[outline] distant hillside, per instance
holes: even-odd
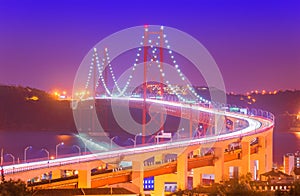
[[[229,103],[233,103],[246,107],[251,107],[258,108],[269,111],[276,115],[278,115],[282,114],[286,112],[291,113],[297,113],[300,108],[300,90],[296,90],[292,91],[289,90],[285,91],[280,91],[275,93],[277,94],[267,94],[269,93],[261,94],[252,93],[247,96],[243,95],[232,95],[232,94],[228,96],[228,101]]]
[[[0,130],[47,130],[68,131],[75,132],[76,130],[69,101],[59,101],[44,91],[27,87],[13,86],[0,86]],[[253,93],[248,95],[243,95],[227,94],[227,103],[234,105],[251,108],[256,108],[272,112],[275,116],[276,120],[276,129],[282,131],[287,131],[292,126],[294,119],[294,115],[300,111],[300,91],[294,90],[296,91],[281,91],[270,94],[257,94]],[[208,99],[209,95],[207,88],[197,86],[196,91],[204,97]]]
[[[228,95],[228,103],[250,108],[255,108],[265,110],[270,112],[275,115],[275,126],[276,130],[284,131],[288,131],[290,127],[294,125],[296,115],[300,110],[300,91],[298,90],[292,91],[289,90],[285,91],[281,91],[271,94],[266,93],[264,94],[258,94],[254,93],[247,95]]]
[[[73,131],[75,130],[75,126],[73,121],[72,110],[70,109],[70,105],[68,101],[60,101],[56,100],[47,93],[43,91],[27,87],[13,86],[0,86],[0,130],[64,130]]]

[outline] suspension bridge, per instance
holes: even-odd
[[[234,107],[222,102],[215,101],[210,97],[201,96],[199,92],[189,81],[183,71],[183,66],[179,64],[179,54],[173,51],[170,41],[164,31],[164,27],[151,31],[150,27],[145,26],[142,33],[140,47],[136,48],[135,59],[130,68],[126,70],[125,77],[118,76],[120,68],[112,64],[116,61],[111,59],[109,47],[100,48],[94,47],[88,56],[89,62],[85,62],[85,80],[81,80],[80,85],[75,85],[72,101],[72,107],[76,125],[81,135],[87,140],[94,135],[101,136],[93,139],[93,143],[98,143],[100,147],[91,150],[94,154],[6,166],[3,172],[8,176],[25,180],[46,172],[54,172],[56,178],[60,178],[59,171],[63,169],[79,170],[76,180],[63,180],[52,186],[57,187],[69,185],[81,188],[105,185],[105,179],[108,185],[129,182],[137,186],[140,193],[144,193],[143,177],[154,177],[155,185],[154,191],[159,195],[164,192],[165,182],[174,182],[179,189],[185,189],[188,185],[188,176],[193,176],[193,186],[201,185],[204,174],[212,174],[216,183],[222,181],[226,175],[232,175],[239,168],[239,174],[252,173],[255,180],[260,174],[271,169],[272,165],[272,135],[274,123],[274,117],[271,113],[260,110]],[[128,135],[141,137],[141,143],[137,144],[137,138],[133,139],[135,146],[111,148],[115,136],[110,133],[110,125],[102,125],[101,122],[112,123],[106,118],[107,110],[100,110],[99,107],[117,108],[110,111],[120,113],[113,118],[122,118],[116,123],[124,123],[123,131],[129,131]],[[125,161],[131,162],[131,166],[124,175],[117,172],[107,177],[91,177],[91,169],[104,163],[109,163],[121,157]],[[147,164],[153,158],[155,162],[165,162],[168,154],[176,154],[176,164],[166,163],[163,167],[153,164],[149,170]],[[176,125],[176,129],[166,126],[167,115],[175,117],[181,122]],[[131,115],[130,111],[124,114],[124,107],[138,111],[132,122],[127,117]],[[162,142],[158,142],[158,137],[164,133],[169,133]],[[196,161],[192,163],[192,157],[202,157]],[[214,156],[206,157],[208,152],[212,152]],[[189,130],[184,133],[179,133],[180,129]],[[128,123],[131,130],[126,130]],[[46,187],[51,188],[50,181]],[[150,140],[157,137],[157,141]],[[234,113],[230,108],[235,108]],[[138,78],[139,82],[133,82]],[[228,153],[232,150],[232,154]]]

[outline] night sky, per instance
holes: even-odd
[[[210,1],[183,1],[179,3],[175,1],[126,1],[122,4],[118,1],[56,0],[28,1],[0,0],[0,84],[9,84],[27,86],[49,91],[55,88],[71,90],[76,71],[85,55],[100,40],[113,33],[129,27],[147,24],[170,26],[188,33],[200,41],[209,51],[215,59],[223,75],[227,91],[231,91],[241,93],[254,90],[300,89],[300,1]]]

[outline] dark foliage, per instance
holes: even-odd
[[[15,181],[11,180],[7,181],[5,181],[1,183],[0,184],[0,196],[27,196],[31,195],[30,191],[26,188],[26,184],[23,181],[19,180]]]

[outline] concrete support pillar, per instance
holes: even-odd
[[[250,173],[250,143],[246,141],[242,141],[244,142],[241,142],[242,151],[241,164],[241,173],[242,175],[246,175],[249,171]]]
[[[268,171],[272,170],[273,166],[273,130],[274,129],[270,130],[267,134],[265,138],[266,144],[265,143],[266,155],[266,170]]]
[[[159,196],[164,195],[164,182],[165,184],[164,177],[166,175],[161,175],[159,176],[155,176],[154,179],[154,195],[158,195]]]
[[[179,155],[177,159],[177,188],[181,190],[185,190],[187,187],[188,168],[188,160],[187,153],[183,153]]]
[[[199,168],[194,168],[193,171],[193,188],[195,188],[199,185],[202,185],[202,170]]]
[[[161,196],[165,195],[165,182],[176,182],[177,178],[176,174],[164,174],[166,175],[162,175],[156,176],[154,178],[154,193],[153,195],[157,196]]]
[[[143,161],[132,161],[132,183],[138,187],[139,187],[140,193],[142,196],[144,193],[143,181],[144,179],[144,168]]]
[[[85,170],[78,170],[78,188],[91,188],[91,170],[89,169]]]
[[[258,159],[258,176],[259,178],[261,173],[262,174],[266,172],[267,172],[266,169],[266,148],[265,143],[266,145],[265,138],[264,136],[259,136],[258,138],[259,142]]]
[[[215,177],[215,182],[218,183],[221,181],[223,181],[224,177],[224,148],[220,147],[216,147],[215,146],[214,151],[216,158],[214,165]]]

